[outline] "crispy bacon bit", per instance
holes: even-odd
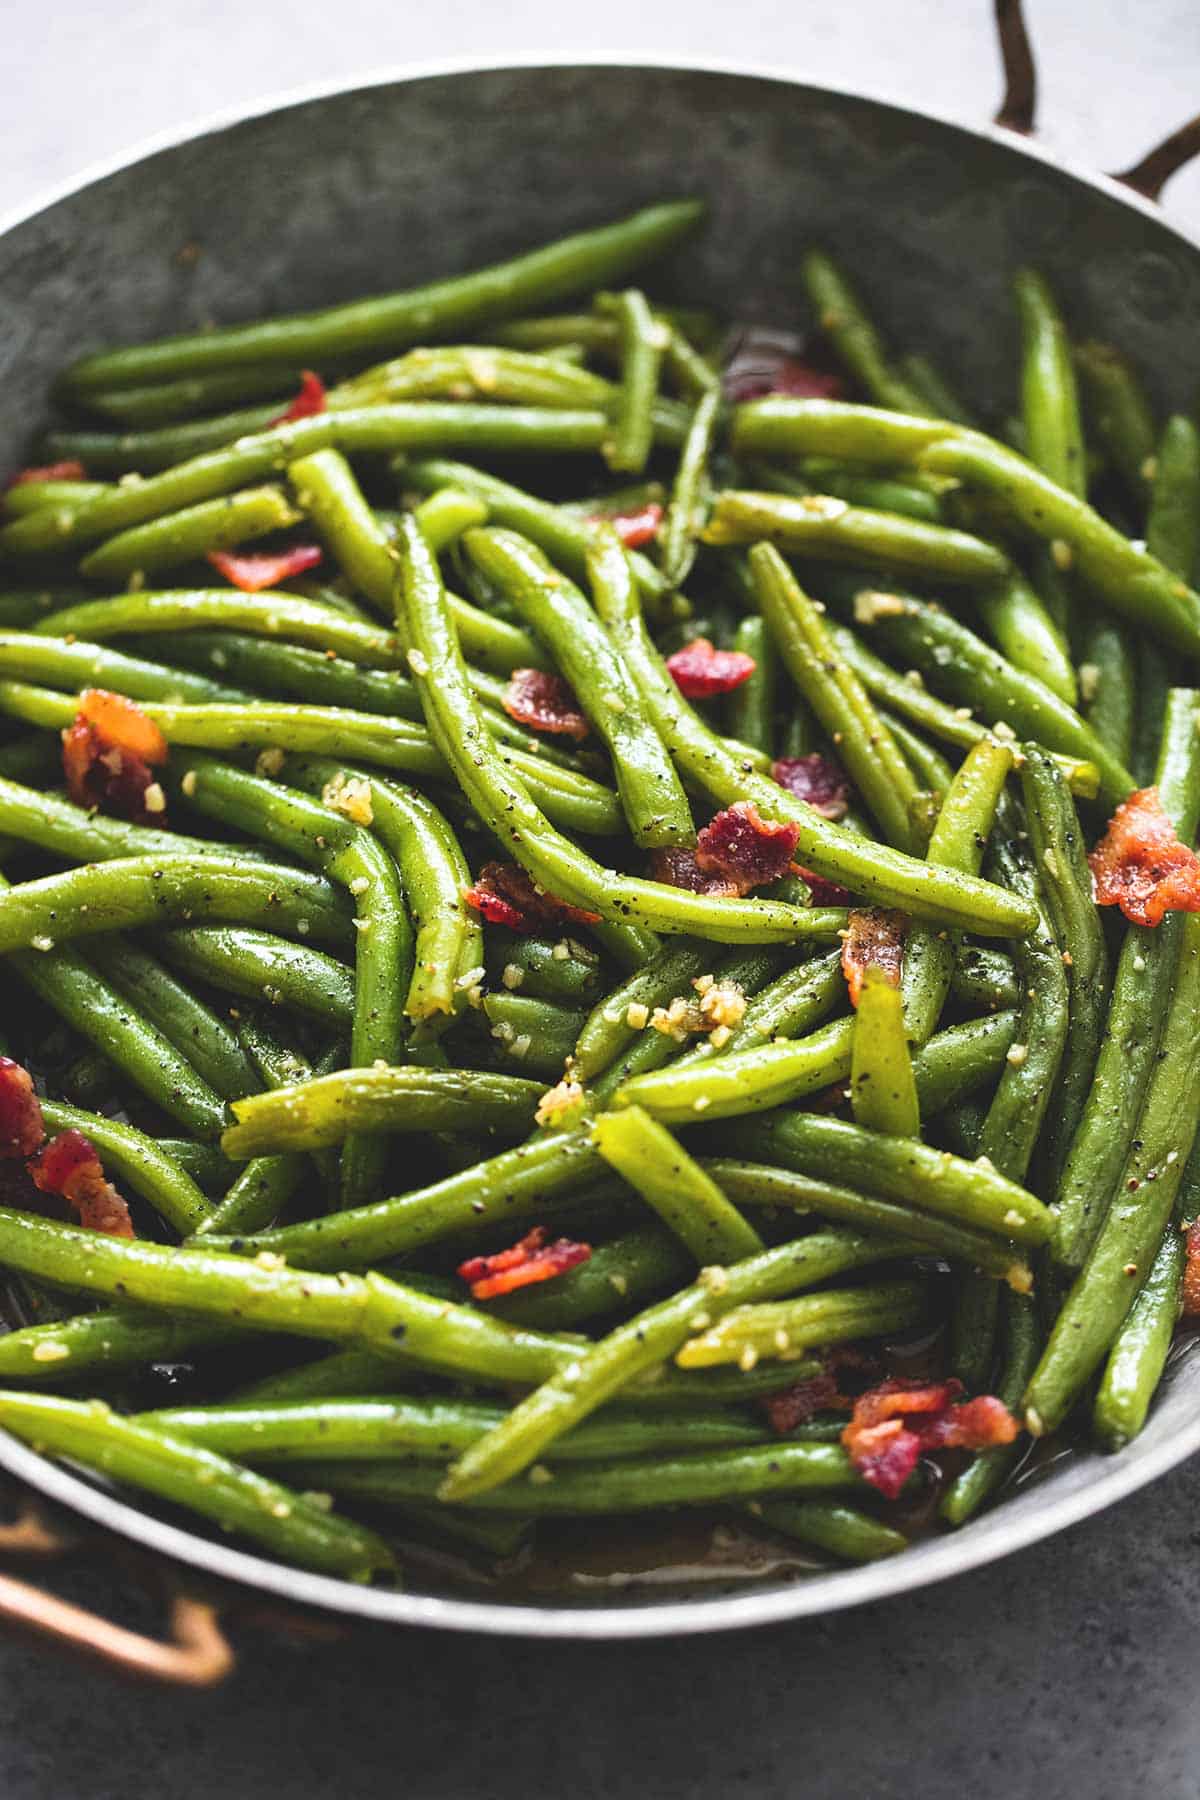
[[[721,875],[704,871],[699,866],[695,852],[687,849],[661,849],[652,853],[650,860],[650,871],[652,879],[687,891],[722,897],[735,897],[741,893],[738,884]]]
[[[816,752],[796,758],[780,759],[773,762],[771,772],[775,781],[789,792],[809,805],[823,817],[834,821],[842,819],[847,811],[850,788],[847,777],[838,764]]]
[[[127,1204],[118,1191],[106,1180],[98,1154],[88,1138],[73,1128],[58,1134],[28,1163],[28,1170],[37,1188],[43,1193],[61,1195],[74,1208],[81,1225],[88,1229],[123,1238],[135,1236]]]
[[[319,375],[309,370],[301,370],[301,389],[285,411],[272,421],[272,425],[284,424],[307,417],[314,416],[326,410],[327,402],[326,388]]]
[[[319,545],[297,544],[281,552],[240,554],[222,551],[210,551],[206,559],[236,587],[245,592],[254,593],[273,588],[319,564],[323,553]]]
[[[853,1345],[836,1346],[825,1353],[819,1373],[781,1392],[764,1398],[761,1403],[772,1429],[780,1436],[788,1435],[822,1411],[852,1411],[857,1396],[869,1383],[877,1380],[882,1370],[878,1357]],[[843,1391],[843,1374],[851,1371],[850,1393]]]
[[[525,934],[566,924],[590,925],[598,922],[600,915],[574,906],[538,889],[524,870],[518,864],[493,861],[481,868],[474,885],[465,892],[465,900],[488,921]]]
[[[1193,1318],[1200,1315],[1200,1220],[1196,1220],[1189,1228],[1186,1235],[1186,1261],[1182,1282],[1182,1309],[1184,1317]],[[4,1151],[0,1143],[0,1155]]]
[[[632,550],[653,541],[660,529],[663,517],[663,506],[657,502],[649,502],[637,511],[608,513],[601,510],[588,516],[588,523],[606,523],[613,526],[624,545]]]
[[[1130,921],[1145,926],[1157,926],[1167,911],[1200,911],[1200,859],[1179,839],[1159,799],[1157,787],[1135,791],[1115,812],[1106,832],[1089,857],[1097,905],[1118,905]]]
[[[845,907],[850,904],[852,897],[851,893],[839,884],[829,880],[802,866],[797,865],[799,874],[810,890],[813,906]]]
[[[697,638],[666,659],[666,666],[682,694],[689,699],[705,699],[727,693],[742,685],[755,672],[755,659],[743,652],[716,649],[709,639]]]
[[[728,350],[723,379],[724,395],[733,404],[774,393],[810,398],[833,398],[844,392],[843,383],[837,375],[822,369],[805,359],[803,339],[793,334],[758,326],[747,326],[741,330]]]
[[[80,481],[87,477],[84,463],[75,459],[67,459],[48,465],[27,467],[12,475],[5,484],[5,489],[34,483]]]
[[[793,822],[764,821],[753,802],[738,802],[719,813],[699,832],[695,860],[702,871],[719,875],[736,884],[738,892],[745,894],[754,888],[777,880],[790,870],[800,828]]]
[[[963,1388],[957,1379],[931,1385],[892,1378],[859,1396],[841,1440],[858,1472],[887,1499],[897,1499],[923,1452],[940,1448],[984,1449],[1013,1443],[1019,1431],[1018,1422],[999,1399],[987,1395],[956,1405]]]
[[[513,1247],[499,1253],[471,1258],[459,1265],[457,1273],[469,1285],[473,1299],[487,1300],[554,1277],[589,1260],[592,1252],[589,1244],[562,1238],[548,1244],[544,1227],[535,1227]]]
[[[852,1005],[857,1006],[867,969],[874,967],[880,969],[893,987],[900,984],[903,946],[907,920],[903,913],[884,909],[856,909],[851,911],[842,949],[842,969],[847,981]]]
[[[30,1076],[22,1066],[6,1056],[0,1056],[0,1159],[26,1158],[32,1155],[44,1140],[45,1130],[39,1101]]]
[[[152,768],[167,761],[168,745],[160,729],[134,702],[119,694],[95,688],[83,690],[79,698],[79,709],[72,725],[63,734],[63,765],[71,800],[83,807],[102,807],[139,823],[162,822],[165,806]]]
[[[503,698],[504,711],[520,724],[549,733],[569,736],[579,741],[588,736],[590,728],[572,688],[561,676],[530,668],[518,668],[513,671]]]

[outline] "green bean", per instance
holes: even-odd
[[[920,1130],[920,1114],[910,1052],[904,1024],[902,997],[898,988],[880,971],[868,967],[859,997],[852,1035],[851,1098],[856,1123],[865,1128],[904,1138],[916,1138]]]
[[[364,1267],[450,1236],[529,1217],[602,1172],[601,1158],[584,1134],[543,1132],[530,1142],[480,1161],[429,1186],[354,1209],[257,1234],[243,1246],[255,1254],[265,1249],[283,1256],[298,1267],[325,1268]]]
[[[585,1515],[632,1512],[682,1505],[706,1505],[740,1500],[761,1493],[788,1493],[856,1487],[859,1480],[845,1452],[837,1444],[786,1443],[669,1458],[614,1463],[606,1467],[556,1468],[549,1483],[534,1475],[495,1490],[455,1494],[467,1507],[535,1515]],[[379,1505],[404,1504],[411,1499],[445,1498],[448,1484],[430,1464],[365,1463],[341,1464],[297,1464],[293,1472],[300,1481],[319,1481],[337,1492]]]
[[[680,932],[699,932],[718,941],[780,941],[837,930],[841,918],[833,912],[809,912],[770,901],[714,899],[605,870],[554,831],[522,783],[491,750],[478,708],[470,689],[437,568],[415,524],[403,535],[404,573],[400,599],[408,638],[421,666],[415,667],[431,736],[449,762],[475,811],[501,841],[511,846],[534,879],[560,897],[612,919]]]
[[[256,1085],[253,1069],[232,1030],[140,946],[118,936],[103,936],[89,946],[89,959],[106,979],[187,1059],[205,1082],[227,1100],[252,1092]]]
[[[658,1007],[667,1007],[676,996],[685,995],[695,979],[707,972],[713,956],[707,945],[676,941],[666,944],[651,961],[635,971],[622,984],[597,1003],[583,1025],[572,1054],[577,1077],[587,1083],[611,1065],[642,1028],[629,1023],[629,1008],[633,1007],[635,1019],[643,1006],[648,1014]]]
[[[59,856],[81,862],[99,862],[136,855],[162,854],[173,857],[184,854],[210,857],[229,848],[225,845],[175,832],[132,824],[124,820],[86,811],[55,795],[0,777],[0,825],[7,834]],[[257,856],[257,852],[237,852],[246,862]],[[73,707],[66,708],[61,717],[73,716]]]
[[[821,819],[806,805],[738,761],[681,697],[644,628],[636,588],[625,562],[610,545],[593,563],[593,583],[597,606],[611,632],[619,633],[625,656],[663,738],[684,775],[723,805],[750,799],[765,815],[790,821],[799,828],[795,855],[808,867],[879,904],[898,906],[910,913],[998,936],[1029,929],[1030,917],[992,885],[938,871],[936,867],[902,856],[879,844],[869,844],[849,830]]]
[[[488,952],[488,973],[493,981],[511,991],[553,1001],[583,1003],[593,996],[599,981],[599,960],[594,952],[572,939],[561,939],[556,943],[547,938],[513,936],[506,944],[491,943]]]
[[[89,409],[130,428],[140,428],[209,413],[223,406],[266,398],[286,400],[295,392],[304,373],[298,365],[290,367],[273,365],[245,366],[230,371],[141,385],[131,385],[89,392],[85,403]]]
[[[870,628],[892,655],[919,668],[932,683],[996,722],[1051,749],[1098,765],[1105,798],[1115,804],[1127,796],[1133,780],[1121,762],[1091,728],[1045,685],[1010,663],[952,616],[915,598],[890,594],[876,597],[869,606],[861,595],[855,609],[858,622]]]
[[[55,1101],[42,1100],[42,1114],[48,1128],[54,1132],[74,1129],[83,1132],[99,1151],[107,1169],[146,1200],[163,1221],[182,1236],[202,1225],[210,1210],[199,1187],[169,1151],[166,1141],[151,1137],[129,1124]]]
[[[1050,1338],[1024,1395],[1026,1423],[1035,1436],[1056,1428],[1111,1345],[1152,1266],[1170,1215],[1196,1131],[1194,1092],[1200,1072],[1200,917],[1189,915],[1183,919],[1173,991],[1160,1042],[1161,1057],[1152,1070],[1132,1143],[1107,1216],[1054,1324]]]
[[[62,605],[67,597],[56,584],[55,591],[48,591],[44,588],[9,590],[0,591],[0,625],[5,629],[27,630],[57,605]],[[84,598],[84,590],[75,588],[73,599]]]
[[[1004,1070],[1008,1050],[1017,1036],[1017,1015],[1013,1009],[962,1022],[937,1032],[913,1056],[913,1069],[919,1103],[925,1116],[935,1115],[996,1077]]]
[[[354,664],[370,668],[401,669],[404,661],[402,648],[394,633],[364,622],[323,603],[288,594],[268,593],[245,594],[231,589],[186,589],[174,591],[128,593],[101,600],[90,599],[35,622],[38,634],[98,641],[132,634],[185,632],[213,627],[311,647],[323,653],[330,650]]]
[[[530,1076],[554,1083],[562,1077],[583,1019],[582,1012],[571,1011],[555,1002],[511,992],[502,988],[483,997],[483,1011],[492,1028],[491,1035],[500,1044],[507,1066],[527,1070]]]
[[[354,1009],[353,972],[332,956],[265,931],[219,926],[190,926],[156,933],[155,948],[171,965],[227,993],[297,1011],[337,1027],[350,1028]]]
[[[391,595],[397,572],[396,556],[381,525],[363,496],[349,463],[341,452],[331,447],[291,462],[287,473],[297,500],[355,589],[390,621]]]
[[[120,1297],[142,1307],[236,1321],[248,1328],[360,1344],[388,1353],[402,1344],[404,1357],[434,1370],[495,1380],[537,1381],[579,1356],[579,1341],[510,1328],[474,1309],[437,1301],[374,1273],[361,1277],[267,1268],[239,1256],[215,1254],[207,1245],[186,1252],[140,1240],[120,1239],[0,1207],[0,1264],[83,1292]]]
[[[604,445],[606,459],[613,470],[638,472],[644,467],[652,444],[652,408],[657,393],[666,333],[654,320],[644,295],[635,288],[617,295],[613,309],[618,327],[621,365],[621,381],[610,434]]]
[[[727,720],[733,737],[768,755],[772,752],[774,729],[775,667],[774,646],[761,617],[751,616],[740,621],[733,637],[733,649],[751,657],[755,667],[749,678],[730,694],[727,704]]]
[[[815,1025],[846,995],[839,949],[817,954],[812,961],[788,970],[755,995],[749,997],[740,1024],[733,1027],[725,1051],[750,1047],[753,1043],[780,1037],[796,1038]],[[719,1054],[709,1042],[689,1051],[679,1061],[688,1063]]]
[[[1008,558],[995,546],[969,533],[888,513],[855,506],[833,496],[815,495],[798,498],[726,489],[718,494],[702,541],[716,545],[754,544],[766,540],[791,554],[899,571],[909,576],[950,584],[972,585],[1005,580],[1012,573]]]
[[[801,267],[808,297],[820,330],[828,337],[842,361],[877,405],[920,415],[927,411],[923,394],[891,366],[880,335],[855,292],[836,263],[825,253],[816,250],[808,252]]]
[[[1011,1409],[1017,1408],[1041,1347],[1036,1306],[1029,1296],[1009,1291],[1002,1296],[1003,1318],[1004,1369],[999,1382],[999,1398]],[[951,1525],[963,1525],[989,1495],[1002,1483],[1023,1453],[1019,1443],[987,1450],[973,1457],[967,1467],[955,1477],[939,1505],[939,1515]]]
[[[837,1502],[820,1500],[802,1501],[777,1500],[760,1504],[752,1502],[749,1509],[753,1516],[781,1535],[796,1538],[849,1562],[866,1563],[894,1554],[908,1547],[908,1539],[899,1531],[857,1509]]]
[[[695,1123],[702,1115],[706,1121],[770,1110],[845,1080],[850,1075],[855,1021],[847,1017],[834,1020],[799,1041],[777,1040],[730,1051],[713,1059],[696,1059],[632,1077],[619,1086],[614,1097],[617,1106],[643,1108],[657,1120],[675,1124]]]
[[[1113,1342],[1094,1404],[1093,1423],[1096,1437],[1107,1451],[1119,1451],[1141,1431],[1168,1357],[1178,1320],[1181,1284],[1187,1259],[1183,1233],[1169,1222],[1149,1272]]]
[[[414,1067],[371,1067],[357,1066],[267,1093],[251,1095],[233,1105],[237,1123],[224,1134],[222,1148],[236,1160],[280,1151],[315,1149],[344,1142],[348,1135],[361,1131],[375,1133],[527,1126],[543,1090],[539,1083],[483,1072]]]
[[[788,1360],[806,1348],[902,1331],[920,1322],[925,1312],[926,1295],[922,1284],[910,1281],[847,1289],[824,1289],[820,1294],[736,1308],[688,1340],[675,1355],[679,1367],[696,1368],[736,1361],[741,1366],[765,1357]]]
[[[183,461],[230,444],[247,435],[260,432],[282,421],[278,401],[152,428],[116,432],[93,429],[60,431],[47,434],[46,445],[58,454],[87,459],[92,468],[113,477],[135,472],[143,476],[165,470]]]
[[[451,1503],[482,1494],[519,1474],[547,1450],[551,1443],[656,1364],[673,1355],[692,1330],[698,1313],[716,1319],[740,1303],[784,1297],[847,1269],[886,1258],[891,1248],[886,1239],[868,1240],[848,1232],[826,1232],[766,1251],[715,1273],[705,1272],[696,1283],[621,1324],[592,1347],[581,1349],[573,1364],[522,1400],[498,1427],[456,1460],[438,1494]]]
[[[856,507],[897,514],[931,524],[945,524],[946,519],[939,495],[932,487],[855,469],[831,459],[808,457],[795,466],[803,471],[802,478],[775,465],[755,463],[746,470],[754,486],[799,496],[812,493],[836,497]]]
[[[838,754],[889,841],[901,850],[915,845],[911,811],[917,792],[914,780],[861,684],[836,655],[816,606],[801,589],[776,549],[761,543],[750,552],[749,563],[758,601],[780,657],[800,692],[838,747]]]
[[[1022,340],[1022,412],[1028,454],[1033,463],[1060,487],[1082,499],[1086,496],[1086,468],[1077,389],[1069,339],[1052,291],[1043,277],[1032,269],[1019,269],[1014,278],[1014,291]]]
[[[277,487],[252,488],[187,507],[113,535],[81,560],[80,571],[91,579],[105,582],[122,580],[137,574],[155,573],[295,524],[300,516]]]
[[[886,1199],[896,1200],[1025,1245],[1037,1246],[1050,1240],[1054,1219],[1040,1201],[991,1167],[964,1160],[915,1140],[893,1138],[864,1130],[836,1118],[796,1111],[725,1128],[720,1140],[740,1153],[770,1157],[784,1166],[819,1179],[844,1182]]]
[[[185,1440],[118,1416],[99,1401],[76,1402],[51,1396],[0,1392],[0,1424],[23,1440],[186,1507],[302,1566],[360,1581],[393,1564],[392,1552],[372,1531],[309,1504],[302,1496]]]
[[[164,1317],[129,1309],[107,1309],[76,1314],[68,1319],[11,1330],[0,1337],[0,1376],[6,1381],[41,1384],[75,1380],[83,1375],[141,1368],[152,1363],[172,1363],[190,1358],[194,1352],[239,1341],[247,1335],[231,1326],[214,1321]]]
[[[87,686],[106,687],[139,700],[236,701],[246,697],[242,691],[215,680],[180,669],[169,667],[85,641],[59,639],[31,633],[0,632],[0,673],[61,685],[73,692]]]
[[[160,1148],[207,1194],[222,1191],[236,1175],[236,1168],[223,1155],[218,1145],[202,1143],[196,1140],[163,1136],[155,1139]]]
[[[487,505],[490,523],[518,532],[539,547],[554,565],[579,582],[584,579],[597,516],[602,517],[608,500],[591,501],[582,516],[574,507],[552,504],[471,466],[442,459],[405,459],[400,470],[405,482],[429,493],[449,484]],[[659,597],[667,591],[663,573],[641,553],[630,554],[640,588],[653,597]]]
[[[1010,958],[1002,953],[975,946],[957,946],[951,980],[951,990],[956,998],[971,1006],[981,1006],[991,1009],[1016,1007],[1020,996],[1019,983]]]
[[[634,1105],[620,1113],[601,1114],[594,1125],[593,1139],[605,1161],[623,1175],[685,1245],[701,1266],[714,1262],[736,1262],[763,1250],[762,1239],[724,1195],[719,1187],[661,1124]]]
[[[463,544],[474,562],[499,587],[550,652],[575,691],[586,714],[612,756],[621,801],[634,841],[645,848],[687,845],[694,841],[694,827],[686,794],[617,647],[582,594],[566,577],[559,574],[536,547],[513,533],[498,529],[474,530],[466,534]]]
[[[1092,896],[1092,879],[1077,813],[1059,770],[1034,746],[1025,745],[1021,774],[1032,850],[1062,956],[1069,973],[1070,1021],[1044,1148],[1049,1177],[1056,1187],[1095,1079],[1109,1005],[1110,971],[1104,934]]]
[[[397,1456],[441,1460],[470,1445],[505,1418],[504,1408],[479,1401],[399,1396],[385,1399],[347,1399],[170,1407],[137,1415],[137,1423],[190,1441],[214,1452],[259,1463],[285,1463],[307,1458],[340,1462]],[[555,1462],[594,1462],[640,1455],[661,1455],[679,1451],[695,1453],[767,1442],[768,1430],[739,1409],[714,1407],[706,1411],[655,1412],[610,1409],[558,1440],[549,1457]]]
[[[0,954],[25,947],[42,948],[99,932],[181,922],[198,910],[209,919],[272,925],[278,931],[345,943],[350,934],[347,913],[335,888],[321,877],[297,870],[227,856],[126,856],[76,868],[11,887],[0,894]]]
[[[673,588],[680,587],[689,574],[695,557],[696,541],[703,523],[704,489],[707,479],[707,467],[714,441],[721,395],[717,387],[710,386],[698,399],[681,455],[661,535],[661,564],[666,581]]]
[[[47,480],[16,485],[7,489],[0,500],[0,518],[11,519],[24,516],[45,506],[71,507],[83,504],[106,493],[108,484],[81,480]]]
[[[1082,632],[1080,678],[1084,702],[1083,713],[1089,727],[1123,764],[1128,764],[1132,755],[1137,699],[1134,640],[1128,629],[1101,612],[1087,620]]]
[[[972,427],[976,422],[968,407],[948,384],[940,368],[923,352],[911,352],[900,356],[897,366],[901,375],[924,403],[922,410],[935,417]]]
[[[328,400],[334,406],[413,399],[494,400],[541,406],[609,405],[613,384],[564,360],[533,351],[489,344],[462,344],[413,349],[399,358],[372,366],[337,383]]]
[[[647,207],[609,226],[576,234],[506,262],[403,292],[305,314],[283,316],[264,323],[210,330],[135,348],[90,355],[73,365],[66,378],[70,390],[79,394],[243,366],[318,364],[331,356],[390,349],[491,319],[515,314],[585,292],[670,249],[696,226],[704,210],[697,201]]]
[[[1158,443],[1146,534],[1148,551],[1183,580],[1190,582],[1200,559],[1200,431],[1187,415],[1175,414],[1168,418]]]
[[[288,643],[273,643],[241,632],[203,629],[189,632],[139,634],[139,644],[149,653],[190,669],[218,671],[243,685],[232,690],[212,681],[209,694],[166,691],[152,698],[247,699],[257,695],[276,698],[287,697],[320,705],[343,706],[363,711],[420,719],[420,707],[410,683],[394,671],[364,667],[336,654]],[[29,670],[45,680],[44,671]]]
[[[929,823],[931,828],[941,800],[950,788],[954,772],[942,754],[885,709],[878,708],[878,716],[895,741],[919,786],[914,809],[919,810],[922,800],[928,801],[930,813]]]
[[[1055,1196],[1059,1213],[1054,1256],[1069,1270],[1081,1267],[1105,1216],[1126,1159],[1155,1065],[1176,963],[1182,918],[1170,913],[1156,929],[1130,925],[1120,953],[1092,1085],[1070,1145]],[[1199,695],[1191,689],[1170,690],[1156,775],[1160,802],[1184,842],[1194,837],[1200,812],[1200,737],[1197,733]]]
[[[475,496],[450,487],[443,487],[431,493],[428,498],[413,509],[422,531],[433,550],[439,554],[457,541],[466,530],[488,522],[489,509],[486,503]]]
[[[646,1304],[649,1300],[686,1282],[693,1269],[690,1257],[675,1234],[655,1222],[626,1231],[606,1243],[593,1246],[590,1258],[551,1282],[536,1284],[490,1303],[489,1310],[508,1322],[544,1330],[577,1329],[587,1321]]]
[[[975,609],[993,640],[1011,664],[1042,683],[1070,707],[1078,705],[1077,679],[1066,640],[1034,587],[1017,573],[995,588],[981,590],[975,597]]]
[[[1086,392],[1090,422],[1102,446],[1134,496],[1144,501],[1153,480],[1157,432],[1152,411],[1134,371],[1120,353],[1107,344],[1091,341],[1076,347],[1075,358]]]

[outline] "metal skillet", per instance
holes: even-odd
[[[1130,174],[1139,189],[1062,167],[1012,132],[1032,125],[1032,73],[1013,6],[999,2],[1010,85],[1000,130],[971,131],[892,104],[757,74],[698,67],[551,65],[418,72],[343,92],[309,94],[269,112],[221,124],[94,176],[0,232],[0,467],[20,464],[55,370],[84,348],[399,287],[500,256],[666,195],[700,193],[712,202],[710,226],[670,273],[680,290],[731,317],[787,323],[798,315],[796,261],[806,241],[824,241],[845,258],[900,341],[930,350],[991,408],[1006,402],[1017,360],[1006,285],[1013,266],[1029,260],[1046,268],[1080,329],[1115,340],[1142,365],[1158,403],[1189,404],[1200,382],[1200,249],[1166,224],[1146,195],[1200,146],[1188,127]],[[0,1553],[53,1553],[82,1529],[90,1557],[123,1568],[132,1544],[173,1588],[173,1643],[143,1638],[15,1577],[0,1573],[0,1617],[148,1676],[197,1686],[220,1679],[232,1664],[214,1608],[250,1591],[284,1605],[287,1614],[548,1638],[633,1638],[727,1629],[818,1614],[916,1588],[1022,1548],[1120,1500],[1200,1448],[1200,1348],[1178,1350],[1146,1431],[1116,1457],[1072,1450],[959,1535],[930,1537],[889,1563],[753,1583],[630,1585],[582,1603],[578,1595],[477,1598],[416,1575],[402,1592],[367,1589],[282,1566],[180,1525],[148,1503],[123,1501],[0,1433],[0,1464],[34,1508],[0,1534]]]

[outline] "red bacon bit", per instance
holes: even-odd
[[[878,1357],[848,1344],[834,1348],[826,1353],[819,1373],[781,1392],[764,1398],[761,1403],[772,1429],[780,1436],[787,1436],[822,1411],[852,1411],[857,1394],[881,1374],[881,1366]],[[851,1393],[842,1392],[842,1373],[852,1371]]]
[[[723,388],[726,399],[734,404],[771,394],[782,394],[808,398],[834,398],[845,390],[839,376],[815,365],[804,357],[804,341],[793,334],[762,327],[748,326],[741,331],[729,351],[723,376]]]
[[[322,413],[327,408],[327,391],[319,375],[309,370],[302,370],[301,375],[301,384],[299,392],[284,412],[271,421],[271,425],[283,424]]]
[[[518,723],[549,733],[569,736],[580,742],[589,735],[590,728],[572,688],[561,676],[530,668],[518,668],[513,671],[503,698],[504,710]]]
[[[685,849],[662,849],[652,853],[650,860],[650,871],[652,879],[687,891],[721,897],[737,897],[742,891],[737,883],[722,875],[711,873],[701,869],[695,852]]]
[[[852,1005],[857,1006],[867,969],[874,967],[880,969],[892,986],[900,985],[903,946],[907,920],[904,914],[886,909],[857,909],[851,911],[842,949],[842,969],[847,981]]]
[[[940,1448],[985,1449],[1012,1443],[1019,1432],[1018,1422],[999,1399],[987,1395],[956,1405],[963,1385],[954,1379],[933,1385],[895,1379],[886,1381],[859,1397],[841,1440],[858,1472],[887,1499],[897,1499],[923,1452]]]
[[[589,1244],[562,1238],[547,1244],[545,1228],[536,1226],[512,1248],[492,1255],[470,1258],[459,1265],[457,1273],[469,1285],[473,1299],[487,1300],[557,1276],[589,1260],[592,1252]]]
[[[75,1129],[57,1134],[28,1164],[29,1172],[37,1188],[43,1193],[61,1195],[74,1208],[81,1225],[88,1229],[123,1238],[135,1236],[128,1207],[122,1196],[106,1179],[98,1154],[88,1138]]]
[[[737,884],[738,892],[745,894],[757,887],[777,880],[790,870],[800,828],[793,822],[764,821],[752,802],[739,802],[717,814],[698,835],[695,860],[702,871],[719,875]]]
[[[743,652],[716,649],[709,639],[697,638],[667,658],[666,666],[681,693],[688,699],[706,699],[730,692],[743,684],[755,672],[755,659]]]
[[[67,459],[48,465],[27,467],[12,475],[5,484],[5,489],[36,483],[78,481],[86,479],[86,471],[83,462],[73,459]]]
[[[797,865],[799,874],[810,890],[813,906],[845,907],[850,904],[852,897],[851,893],[840,885],[823,877],[804,867]]]
[[[22,1066],[6,1056],[0,1056],[0,1159],[26,1158],[32,1155],[44,1140],[45,1131],[40,1105],[31,1077]]]
[[[523,869],[516,864],[493,861],[481,868],[474,885],[464,893],[466,901],[488,921],[525,934],[569,924],[590,925],[598,922],[600,915],[574,906],[538,889]]]
[[[146,806],[146,794],[155,781],[153,766],[167,761],[168,745],[160,729],[132,700],[104,689],[85,689],[79,696],[79,709],[72,725],[63,734],[63,763],[69,794],[76,804],[86,808],[101,807],[140,823],[163,819],[163,809],[152,813]]]
[[[771,772],[775,781],[789,792],[809,805],[823,817],[835,821],[842,819],[847,812],[850,788],[848,779],[838,764],[816,752],[796,758],[782,759],[773,762]]]
[[[639,548],[654,540],[661,526],[663,515],[663,506],[657,502],[650,502],[638,511],[607,513],[602,510],[588,516],[587,522],[594,524],[606,523],[612,525],[624,545],[629,549]]]
[[[1098,905],[1118,905],[1130,921],[1147,927],[1158,926],[1167,911],[1200,912],[1200,859],[1180,841],[1160,802],[1156,787],[1136,791],[1116,810],[1106,832],[1088,858],[1094,881],[1095,898]]]
[[[1182,1281],[1182,1309],[1184,1317],[1193,1318],[1200,1316],[1200,1220],[1196,1220],[1189,1228],[1186,1237],[1186,1261]]]
[[[236,587],[245,592],[254,593],[273,588],[319,564],[323,554],[320,546],[309,544],[297,544],[282,552],[240,554],[222,551],[210,551],[206,559]]]

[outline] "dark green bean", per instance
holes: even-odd
[[[250,488],[184,508],[110,536],[80,561],[81,574],[100,582],[119,582],[138,574],[156,573],[295,524],[300,516],[277,487]]]
[[[189,926],[155,934],[155,949],[173,966],[223,991],[258,1002],[299,1012],[337,1027],[349,1028],[354,1014],[354,973],[337,959],[302,944],[290,942],[269,932],[224,926]]]

